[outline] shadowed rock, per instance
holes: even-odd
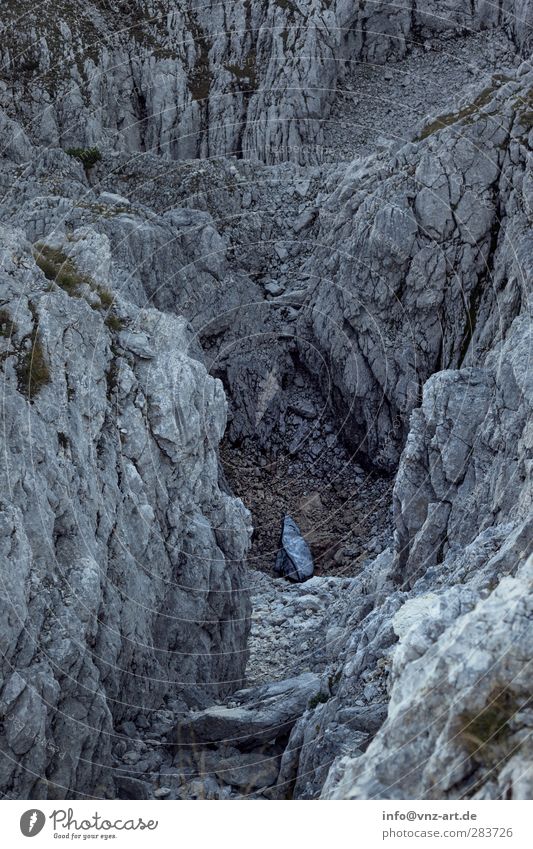
[[[202,711],[194,713],[179,723],[176,729],[176,741],[178,746],[191,746],[225,742],[241,748],[249,749],[288,734],[298,718],[303,714],[311,698],[318,695],[320,691],[320,676],[312,673],[305,673],[297,677],[254,688],[242,690],[232,696],[230,704],[222,705],[214,705]]]

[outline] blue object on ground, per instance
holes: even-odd
[[[313,576],[314,567],[311,552],[298,526],[290,516],[285,516],[282,527],[280,548],[277,554],[274,572],[281,577],[284,577],[294,582],[304,582]]]

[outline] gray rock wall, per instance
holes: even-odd
[[[391,673],[392,686],[387,720],[366,752],[358,758],[340,758],[331,769],[323,791],[324,798],[355,799],[359,798],[420,799],[468,798],[489,799],[529,799],[532,793],[530,683],[528,660],[532,634],[531,619],[532,562],[527,563],[514,561],[515,577],[505,577],[487,599],[469,598],[466,591],[442,597],[422,624],[414,624],[396,650]]]
[[[316,238],[320,247],[307,265],[314,282],[306,309],[299,320],[300,333],[317,341],[317,353],[302,345],[302,354],[314,369],[322,371],[323,384],[333,384],[333,399],[345,419],[344,436],[373,463],[394,470],[407,434],[410,413],[420,402],[423,383],[436,371],[483,362],[483,356],[505,332],[519,308],[529,282],[523,279],[523,258],[532,248],[526,212],[531,203],[528,94],[532,79],[526,68],[524,75],[504,83],[495,78],[490,88],[480,94],[473,92],[469,104],[447,119],[448,128],[430,123],[420,129],[418,142],[402,146],[396,154],[382,154],[349,168],[322,208]]]
[[[420,276],[420,289],[412,288],[414,260],[388,266],[386,248],[396,231],[388,226],[389,241],[371,239],[377,221],[393,219],[395,207],[410,201],[416,211],[405,213],[408,221],[416,221],[417,191],[392,194],[393,188],[407,179],[404,168],[387,175],[379,161],[346,177],[328,207],[328,224],[341,222],[333,244],[354,245],[350,256],[338,249],[311,297],[314,337],[328,342],[332,378],[351,379],[338,400],[343,412],[372,396],[373,378],[359,351],[375,331],[374,344],[384,346],[370,361],[398,379],[379,386],[382,400],[401,392],[401,332],[394,339],[393,328],[409,329],[416,344],[425,337],[424,318],[431,329],[420,360],[433,375],[424,382],[421,400],[405,423],[408,434],[394,485],[395,548],[368,562],[354,581],[345,613],[332,620],[325,647],[332,657],[328,673],[329,698],[295,724],[280,771],[279,790],[292,786],[296,798],[529,798],[532,791],[529,750],[531,673],[527,647],[533,638],[530,615],[531,581],[531,424],[533,400],[529,362],[531,353],[530,264],[523,259],[531,253],[529,123],[524,111],[531,82],[526,75],[521,97],[508,87],[485,114],[474,114],[459,130],[438,130],[430,141],[401,150],[402,163],[452,162],[448,152],[456,151],[446,186],[463,185],[455,166],[462,161],[456,144],[470,150],[467,185],[493,167],[493,148],[486,142],[508,128],[489,208],[496,221],[488,274],[480,272],[481,285],[465,344],[464,323],[451,318],[435,341],[443,296],[453,316],[457,303],[452,282],[464,271],[456,265],[446,284],[432,287],[432,275]],[[370,169],[370,186],[379,194],[385,185],[395,201],[382,199],[375,218],[350,213],[353,195],[363,205],[370,194],[363,190]],[[380,310],[380,281],[393,280],[396,273],[402,300],[396,325],[391,315],[394,301],[383,291],[387,309]],[[438,370],[441,360],[427,357],[433,341],[441,342],[462,367]],[[436,265],[450,244],[438,233],[422,250]],[[483,246],[482,231],[473,245],[465,231],[458,230],[455,241],[462,257]],[[453,229],[461,223],[447,196],[438,200],[428,221],[438,222],[438,208],[446,209]],[[483,220],[487,211],[479,189],[469,222]],[[383,418],[364,421],[379,446]],[[414,237],[400,227],[397,238],[417,245],[419,223]],[[472,268],[462,279],[466,288],[473,283]],[[381,273],[369,257],[384,257]],[[350,367],[350,356],[362,358]]]
[[[2,618],[2,717],[0,783],[9,797],[26,798],[113,794],[113,776],[108,766],[119,723],[150,712],[194,689],[214,696],[229,692],[243,682],[250,605],[243,587],[243,564],[249,540],[249,515],[240,502],[219,490],[217,446],[225,427],[226,403],[221,384],[207,375],[204,366],[187,355],[190,337],[186,322],[151,309],[138,309],[120,299],[116,307],[109,307],[109,277],[85,278],[74,294],[46,280],[21,232],[2,229],[2,426],[5,439],[2,469],[2,602],[9,615]]]
[[[331,3],[318,0],[274,0],[268,2],[191,4],[179,7],[167,0],[124,4],[64,2],[60,5],[43,2],[36,11],[27,0],[7,8],[2,28],[0,105],[16,112],[38,140],[50,145],[109,145],[131,151],[146,150],[172,158],[237,154],[271,163],[290,160],[306,163],[322,159],[323,130],[346,60],[382,63],[405,54],[411,42],[444,32],[455,33],[499,26],[505,28],[525,53],[531,46],[532,0],[508,0],[503,4],[440,0],[421,6],[415,2],[357,4],[347,0]]]
[[[226,378],[235,411],[230,432],[238,440],[258,433],[267,446],[283,417],[283,383],[309,369],[341,422],[340,435],[368,466],[394,473],[395,546],[361,565],[340,599],[319,576],[314,587],[323,604],[321,660],[290,714],[290,742],[277,741],[268,783],[270,795],[316,798],[531,797],[527,648],[530,644],[531,382],[531,72],[526,62],[465,91],[455,109],[414,126],[410,143],[385,142],[348,165],[319,166],[322,126],[349,61],[394,64],[410,51],[410,40],[440,40],[473,29],[504,28],[524,54],[530,47],[531,3],[353,4],[270,0],[265,4],[142,4],[81,4],[65,1],[48,20],[29,3],[9,4],[3,21],[0,132],[1,235],[0,352],[4,457],[1,474],[2,641],[0,787],[15,799],[115,794],[110,763],[121,763],[121,792],[153,792],[126,770],[145,759],[145,772],[176,777],[167,731],[242,708],[208,704],[242,687],[250,613],[243,569],[251,531],[249,514],[221,481],[217,449],[227,420],[223,386],[207,374],[203,359]],[[105,160],[90,173],[55,145],[99,144]],[[259,346],[232,347],[247,334],[275,339],[274,395],[267,384],[274,358]],[[285,685],[261,682],[254,708]],[[250,159],[183,162],[238,151]],[[157,728],[150,758],[140,737],[145,728]],[[124,723],[135,722],[134,748],[124,748]],[[484,740],[477,717],[497,730]],[[423,725],[420,703],[436,721]],[[225,774],[209,749],[213,772]]]

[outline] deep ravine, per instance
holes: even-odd
[[[0,694],[0,788],[7,798],[264,799],[351,798],[532,798],[531,421],[532,92],[530,2],[512,3],[501,21],[486,5],[455,0],[444,22],[440,3],[410,4],[392,14],[388,4],[305,1],[184,6],[168,16],[168,0],[153,0],[150,18],[130,32],[130,12],[68,0],[37,41],[31,4],[10,4],[4,25],[0,100],[1,272],[0,319],[3,450],[0,511],[3,613]],[[315,578],[297,585],[272,577],[281,522],[287,512],[297,520],[315,556]],[[100,154],[89,168],[71,148],[94,146]],[[482,737],[496,707],[503,733]],[[236,36],[218,32],[221,13]]]

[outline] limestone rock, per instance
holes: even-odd
[[[237,692],[231,697],[232,706],[224,705],[214,705],[183,720],[176,729],[177,746],[203,745],[222,742],[245,749],[254,748],[259,744],[272,741],[287,734],[304,711],[310,699],[319,694],[321,687],[320,677],[312,673],[305,673],[297,677]]]
[[[249,516],[241,503],[219,490],[216,447],[225,427],[226,403],[220,383],[208,376],[203,365],[188,356],[189,334],[185,321],[150,309],[139,309],[121,299],[114,313],[48,283],[20,231],[1,229],[4,332],[2,337],[4,459],[2,465],[1,531],[3,604],[7,614],[1,621],[4,652],[0,698],[4,717],[0,782],[6,794],[19,798],[44,796],[53,798],[113,794],[108,762],[115,726],[141,712],[152,710],[189,683],[221,695],[243,681],[250,605],[242,586],[244,560],[249,540]],[[91,284],[96,292],[103,282],[96,267]]]
[[[531,559],[517,570],[516,578],[505,578],[487,600],[479,602],[473,611],[455,620],[434,645],[420,657],[406,664],[397,677],[393,666],[393,684],[387,721],[363,758],[340,761],[332,772],[323,792],[325,798],[368,798],[376,795],[382,798],[459,798],[466,792],[475,798],[530,798],[532,771],[519,771],[530,753],[531,717],[527,709],[530,702],[531,675],[526,660],[533,635],[531,621],[533,563]]]

